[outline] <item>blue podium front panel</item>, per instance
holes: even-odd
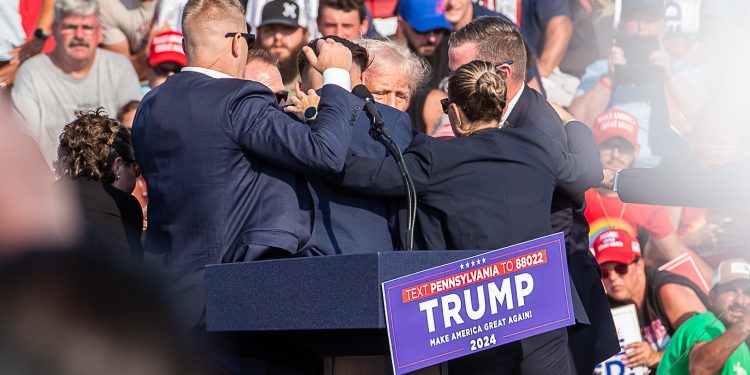
[[[215,265],[208,266],[206,270],[206,309],[208,330],[225,332],[262,331],[346,330],[385,329],[381,288],[381,282],[475,255],[486,251],[414,251],[410,252],[389,252],[286,259]]]

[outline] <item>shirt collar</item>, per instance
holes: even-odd
[[[512,99],[508,103],[507,108],[504,114],[501,119],[500,126],[502,127],[506,122],[510,114],[519,100],[522,93],[525,88],[525,83],[522,83],[522,87],[521,88]]]
[[[181,69],[181,72],[194,72],[204,74],[210,77],[217,79],[230,78],[234,78],[234,77],[218,71],[207,68],[199,67],[192,67],[188,66]]]

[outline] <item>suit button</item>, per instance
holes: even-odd
[[[357,105],[355,105],[354,108],[355,111],[359,111],[361,108]]]

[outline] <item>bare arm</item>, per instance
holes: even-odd
[[[539,58],[538,69],[542,77],[547,77],[560,63],[564,57],[573,31],[573,25],[570,17],[563,15],[559,15],[551,18],[547,24],[545,31],[545,39],[544,48]]]
[[[711,280],[713,273],[713,269],[707,264],[699,256],[686,246],[682,242],[676,234],[672,233],[662,238],[652,238],[651,240],[658,249],[664,259],[671,260],[684,253],[690,254],[706,281],[707,280]]]
[[[654,52],[649,56],[650,60],[654,65],[663,67],[666,73],[666,87],[670,95],[674,100],[678,108],[688,119],[692,119],[704,111],[702,110],[708,98],[699,90],[692,86],[685,80],[673,71],[672,66],[672,61],[668,53],[663,49]]]
[[[742,319],[737,323],[729,327],[725,333],[710,341],[695,343],[690,352],[689,357],[689,366],[690,374],[696,375],[713,374],[721,370],[731,355],[744,341],[750,334],[750,311],[746,310]]]
[[[660,298],[669,322],[675,330],[679,328],[679,326],[696,313],[702,313],[706,311],[706,307],[692,289],[683,285],[675,284],[665,284],[659,291]]]

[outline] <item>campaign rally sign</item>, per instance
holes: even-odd
[[[551,235],[405,276],[383,283],[385,314],[395,375],[405,373],[555,329],[574,324],[574,316],[566,258],[564,237],[561,232]]]
[[[613,318],[617,331],[621,349],[619,353],[595,367],[594,375],[644,375],[648,374],[648,368],[641,366],[633,368],[626,366],[622,360],[626,359],[625,346],[633,343],[643,341],[635,305],[631,304],[611,309]]]

